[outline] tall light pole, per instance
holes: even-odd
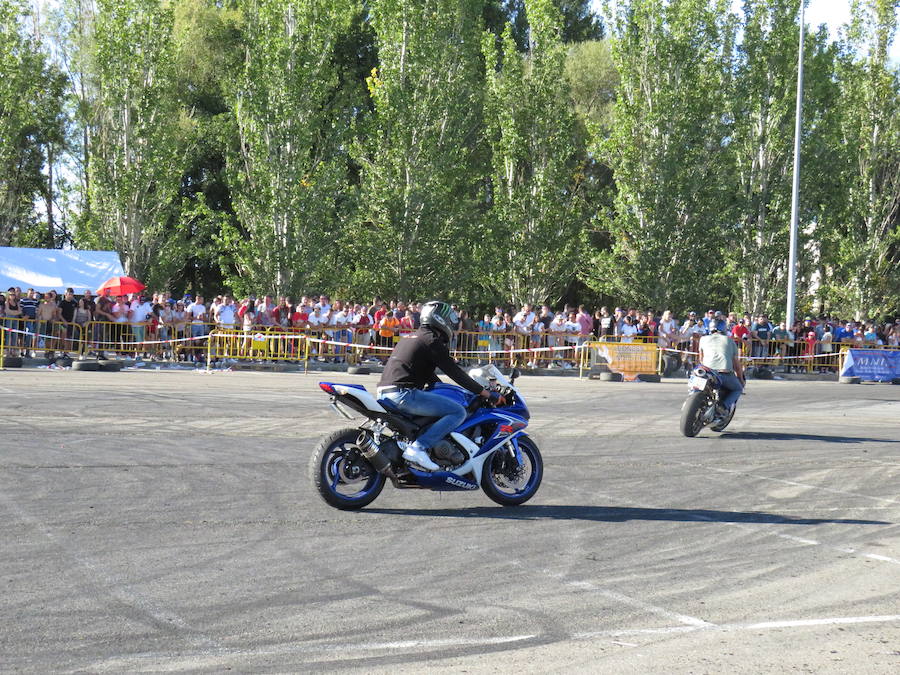
[[[797,270],[797,254],[799,203],[800,151],[802,120],[803,84],[804,34],[805,31],[804,12],[805,0],[800,0],[800,16],[798,73],[796,108],[792,198],[790,236],[787,301],[785,322],[788,327],[793,326],[795,315],[795,294]]]

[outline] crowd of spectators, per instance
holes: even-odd
[[[26,352],[55,347],[64,352],[77,348],[76,343],[83,339],[102,349],[105,344],[124,341],[131,343],[160,342],[167,357],[200,358],[192,349],[174,350],[168,343],[172,340],[198,340],[214,329],[252,331],[275,328],[294,333],[316,333],[329,340],[356,345],[390,347],[399,335],[417,328],[421,303],[375,298],[369,303],[332,298],[328,295],[292,297],[267,295],[237,300],[227,293],[210,298],[188,294],[174,298],[170,292],[94,296],[89,289],[79,296],[69,287],[62,296],[51,290],[44,294],[12,288],[0,296],[0,313],[5,327],[22,330],[24,334],[10,333],[5,343]],[[460,331],[451,346],[459,352],[506,352],[527,348],[552,348],[544,353],[534,353],[521,365],[571,367],[573,354],[553,348],[577,346],[591,340],[628,341],[654,341],[662,348],[685,354],[696,351],[697,343],[713,324],[740,343],[744,354],[753,357],[792,356],[826,354],[839,351],[838,345],[897,347],[900,343],[900,318],[893,322],[858,321],[826,316],[807,316],[791,325],[772,322],[766,314],[726,313],[711,309],[703,313],[688,311],[680,318],[672,312],[615,307],[611,313],[606,306],[591,312],[585,305],[554,308],[525,304],[517,309],[502,305],[478,317],[455,305],[460,317]],[[383,359],[386,349],[374,355]]]

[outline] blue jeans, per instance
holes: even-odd
[[[399,409],[406,413],[417,416],[440,417],[433,423],[414,441],[425,450],[432,447],[460,425],[465,419],[467,415],[465,408],[447,397],[435,393],[417,389],[404,389],[386,394],[381,398],[386,398],[393,402]]]
[[[743,391],[743,387],[737,376],[732,373],[720,373],[717,374],[721,383],[724,396],[722,400],[722,404],[727,410],[735,405]]]

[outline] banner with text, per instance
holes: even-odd
[[[900,350],[851,349],[846,352],[841,376],[856,376],[868,381],[890,381],[896,378],[900,378]]]
[[[596,342],[591,344],[595,364],[606,363],[611,371],[621,373],[627,376],[633,376],[639,374],[653,374],[657,372],[658,364],[658,346],[654,343],[626,343]]]

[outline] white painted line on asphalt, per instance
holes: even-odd
[[[807,545],[820,545],[820,542],[790,535],[779,534],[781,538]]]
[[[422,650],[465,647],[482,647],[507,644],[531,640],[539,636],[534,634],[477,638],[453,638],[366,643],[334,642],[310,644],[287,643],[247,649],[222,647],[200,650],[188,650],[175,653],[150,652],[113,657],[90,665],[84,670],[91,672],[119,672],[137,668],[150,668],[146,661],[152,662],[152,669],[162,671],[192,670],[234,663],[236,657],[256,657],[285,656],[308,653],[336,653],[409,650]]]
[[[900,621],[900,615],[885,615],[883,616],[837,617],[814,619],[771,621],[749,624],[722,625],[722,628],[728,630],[752,630],[774,628],[807,627],[811,626],[856,624],[867,623],[888,623]]]
[[[673,612],[632,597],[600,587],[588,581],[569,581],[567,585],[582,589],[587,590],[635,608],[678,621],[689,626],[704,627],[713,625],[701,619]]]
[[[900,622],[900,615],[884,615],[878,616],[843,617],[831,617],[816,619],[809,619],[770,621],[750,623],[716,624],[708,624],[704,626],[673,626],[645,629],[618,629],[575,633],[570,637],[575,640],[593,639],[603,637],[617,637],[633,635],[663,635],[701,631],[711,631],[734,632],[756,630],[842,625],[877,623],[891,623]]]

